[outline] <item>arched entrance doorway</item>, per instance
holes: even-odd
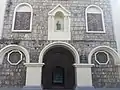
[[[67,49],[61,46],[54,46],[50,48],[44,55],[43,59],[43,63],[45,64],[42,69],[42,84],[44,89],[73,89],[75,85],[75,69],[73,65],[75,62],[73,54]]]

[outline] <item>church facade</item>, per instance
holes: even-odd
[[[29,89],[33,87],[39,89],[68,89],[70,90],[75,89],[77,90],[82,87],[101,88],[113,88],[120,87],[120,58],[117,52],[117,47],[114,32],[112,20],[112,16],[110,0],[7,0],[4,18],[4,23],[2,33],[2,37],[0,41],[0,88],[5,87],[19,87],[24,89],[29,87]]]

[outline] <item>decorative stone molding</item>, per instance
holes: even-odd
[[[49,18],[48,16],[48,40],[71,40],[70,24],[70,17],[71,13],[67,10],[60,4],[58,4],[55,8],[51,10],[48,14]],[[61,27],[61,29],[60,30],[56,30],[56,28],[59,21],[59,27]]]
[[[29,63],[30,61],[30,59],[29,52],[27,51],[28,50],[23,47],[18,45],[12,44],[13,45],[8,45],[1,49],[0,52],[0,64],[2,64],[4,56],[5,56],[5,54],[12,50],[16,50],[23,51],[21,52],[25,55],[26,59],[26,63]]]
[[[27,3],[21,3],[15,7],[13,19],[12,28],[12,32],[31,32],[32,30],[32,23],[33,13],[33,9],[31,5]],[[30,24],[28,25],[29,27],[28,31],[27,29],[23,30],[16,30],[14,29],[15,25],[15,21],[16,17],[17,13],[16,15],[17,12],[23,13],[21,12],[25,13],[26,11],[28,13],[29,11],[30,15]],[[26,9],[26,7],[27,7],[27,8]]]
[[[94,64],[72,64],[77,68],[90,68],[94,66]]]
[[[95,53],[95,60],[98,64],[103,65],[104,65],[108,64],[109,60],[109,54],[107,52],[103,51],[99,51]],[[97,58],[97,54],[100,52],[101,52],[105,54],[106,54],[107,58],[107,61],[104,63],[99,62]]]
[[[18,65],[22,60],[23,56],[22,52],[21,52],[18,50],[12,50],[12,51],[8,53],[7,61],[12,65]],[[20,60],[19,60],[15,63],[11,62],[10,57],[11,54],[15,52],[18,52],[20,55]]]
[[[115,65],[120,64],[120,57],[116,51],[112,48],[108,46],[100,46],[96,47],[92,50],[91,51],[88,56],[88,61],[90,65],[91,63],[92,56],[95,52],[100,51],[104,51],[109,52],[109,54],[113,57],[114,61],[115,64],[117,64]]]
[[[119,67],[120,67],[120,64],[115,65]]]
[[[45,64],[43,63],[25,63],[23,64],[27,67],[41,67]]]
[[[43,62],[43,58],[46,52],[51,48],[55,46],[59,46],[67,48],[73,55],[75,59],[75,61],[78,65],[80,62],[80,60],[79,55],[77,51],[73,46],[66,42],[57,41],[59,42],[54,42],[49,44],[43,48],[39,56],[39,63],[42,63]]]
[[[105,33],[105,29],[104,20],[104,16],[103,11],[99,6],[95,5],[89,5],[86,9],[85,13],[86,15],[86,32],[89,33]],[[87,18],[88,14],[88,13],[95,14],[101,14],[102,20],[103,31],[89,31],[88,28],[88,16]]]

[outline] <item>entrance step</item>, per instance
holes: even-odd
[[[72,89],[64,89],[61,88],[57,89],[42,89],[45,90],[74,90]]]

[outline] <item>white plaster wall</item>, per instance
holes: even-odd
[[[71,40],[71,33],[70,32],[66,32],[62,31],[64,32],[49,32],[48,35],[48,40]]]
[[[35,65],[33,66],[29,66],[28,65],[27,70],[26,74],[27,72],[26,77],[26,86],[40,86],[41,84],[41,76],[42,72],[41,69],[43,69],[39,66]]]
[[[118,49],[119,55],[120,53],[120,0],[111,0],[112,9],[113,19],[114,28],[116,40],[117,42]]]
[[[3,25],[4,15],[6,3],[7,0],[1,0],[0,3],[0,37],[1,39]]]
[[[92,81],[91,70],[90,66],[89,68],[87,67],[80,67],[78,68],[77,66],[76,71],[77,77],[76,78],[77,84],[76,82],[77,86],[84,87],[91,87],[92,85]]]

